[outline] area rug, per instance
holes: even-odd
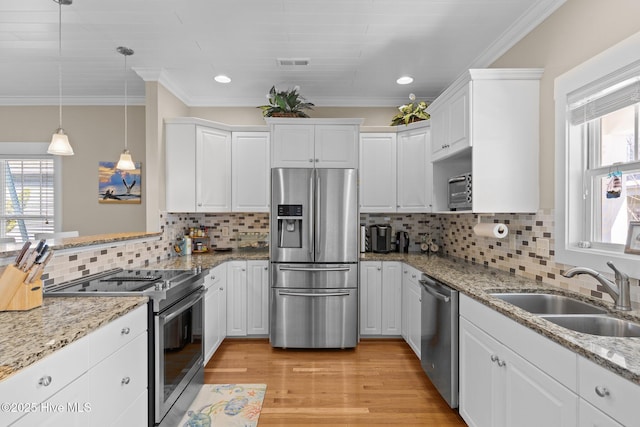
[[[180,422],[179,427],[252,427],[257,426],[262,404],[266,391],[266,384],[205,384],[194,400],[186,414]]]

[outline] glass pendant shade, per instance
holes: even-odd
[[[126,149],[121,153],[118,163],[117,161],[116,169],[123,170],[135,170],[136,168],[131,156],[129,152],[130,151]]]
[[[69,142],[68,136],[64,132],[63,128],[58,128],[56,132],[53,135],[49,146],[47,152],[53,155],[60,155],[67,156],[74,155],[74,152]]]

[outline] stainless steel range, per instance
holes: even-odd
[[[129,270],[115,269],[45,288],[45,296],[126,296],[139,295],[149,297],[149,315],[148,319],[149,353],[148,387],[149,395],[149,426],[176,426],[204,382],[203,360],[204,356],[202,336],[204,336],[203,307],[204,279],[209,270]]]

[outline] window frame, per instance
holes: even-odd
[[[640,32],[628,38],[556,78],[554,87],[555,103],[555,157],[556,161],[555,180],[555,262],[573,266],[586,266],[603,272],[612,273],[606,264],[607,260],[614,262],[618,268],[635,278],[640,278],[640,258],[636,255],[624,254],[624,245],[606,244],[607,245],[593,244],[590,248],[580,247],[579,242],[585,227],[592,227],[593,223],[586,221],[594,214],[587,209],[594,209],[590,197],[584,198],[585,192],[592,191],[592,182],[587,179],[584,169],[588,152],[583,144],[570,143],[570,112],[568,98],[570,94],[589,88],[607,87],[609,82],[617,81],[618,77],[640,69]]]
[[[0,159],[13,158],[11,157],[24,158],[52,158],[54,165],[54,204],[53,208],[54,222],[54,230],[57,232],[61,230],[62,218],[62,202],[63,198],[62,191],[62,161],[60,156],[54,156],[46,152],[50,143],[30,142],[0,142]]]

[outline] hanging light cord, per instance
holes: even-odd
[[[124,120],[125,135],[124,139],[125,145],[125,150],[129,149],[128,148],[127,139],[128,120],[127,122],[127,107],[128,101],[127,103],[128,98],[127,93],[128,84],[127,79],[127,54],[124,54],[125,61],[124,62],[124,81],[125,79],[124,92],[125,97],[124,112],[125,115]]]
[[[61,24],[62,16],[62,1],[60,0],[58,1],[59,7],[59,34],[58,65],[58,72],[59,94],[59,128],[62,128],[62,22]]]

